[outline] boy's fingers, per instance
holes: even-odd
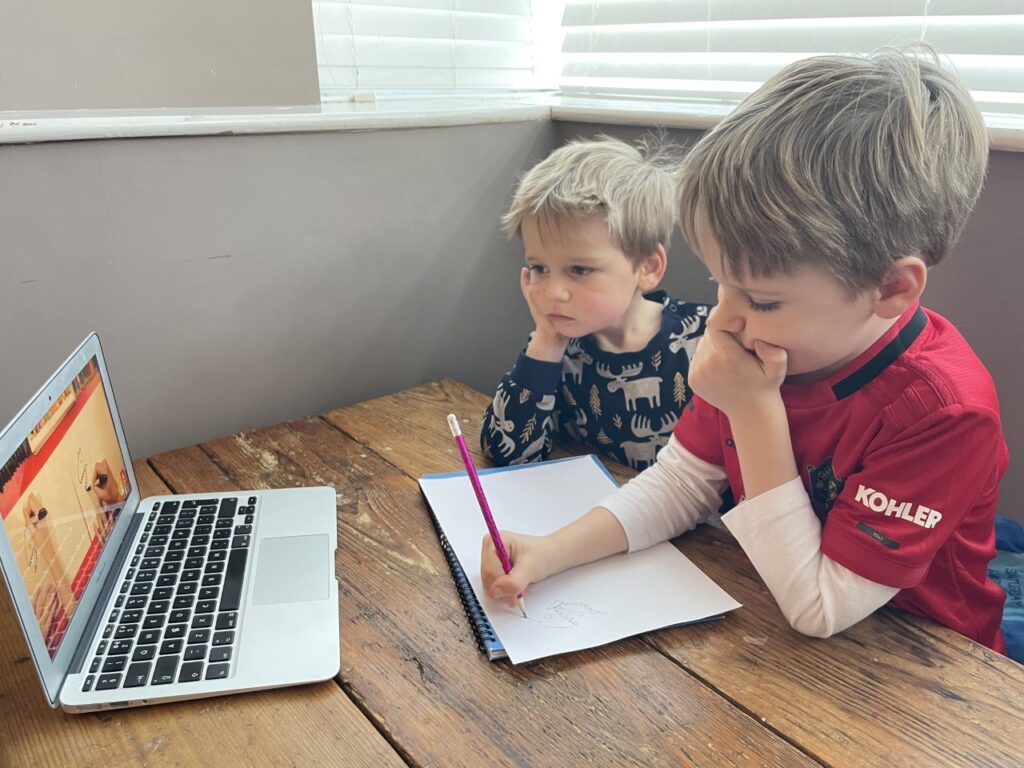
[[[754,344],[756,354],[761,361],[765,369],[766,374],[772,379],[784,377],[787,369],[788,357],[787,353],[785,349],[757,339]]]

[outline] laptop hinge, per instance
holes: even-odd
[[[108,602],[111,595],[120,585],[120,578],[108,578],[95,604],[96,608],[91,616],[82,636],[90,642],[80,643],[69,665],[68,674],[77,674],[81,672],[91,648],[91,641],[100,624],[104,621]],[[119,575],[123,564],[131,553],[139,526],[146,520],[147,516],[136,511],[131,514],[127,530],[108,573],[112,575]]]

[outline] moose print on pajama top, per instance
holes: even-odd
[[[704,330],[710,306],[675,300],[660,290],[644,296],[663,305],[661,329],[641,352],[613,353],[602,350],[591,336],[571,339],[561,363],[534,360],[521,352],[513,369],[503,377],[482,422],[481,448],[497,464],[518,464],[547,459],[557,433],[639,471],[654,463],[656,452],[667,443],[684,405],[692,397],[688,382],[689,361]]]

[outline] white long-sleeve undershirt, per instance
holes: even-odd
[[[899,590],[864,578],[821,554],[821,526],[801,480],[797,478],[737,505],[721,519],[740,544],[769,589],[789,623],[802,634],[825,638],[853,625],[887,603]],[[683,447],[674,436],[660,452],[655,463],[601,503],[615,515],[626,533],[630,552],[673,538],[703,522],[717,509],[728,480],[723,467],[703,461]]]

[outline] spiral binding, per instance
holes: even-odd
[[[489,644],[500,642],[475,594],[466,574],[432,510],[430,510],[430,515],[455,583],[458,594],[476,637],[477,643],[483,653],[489,656]]]

